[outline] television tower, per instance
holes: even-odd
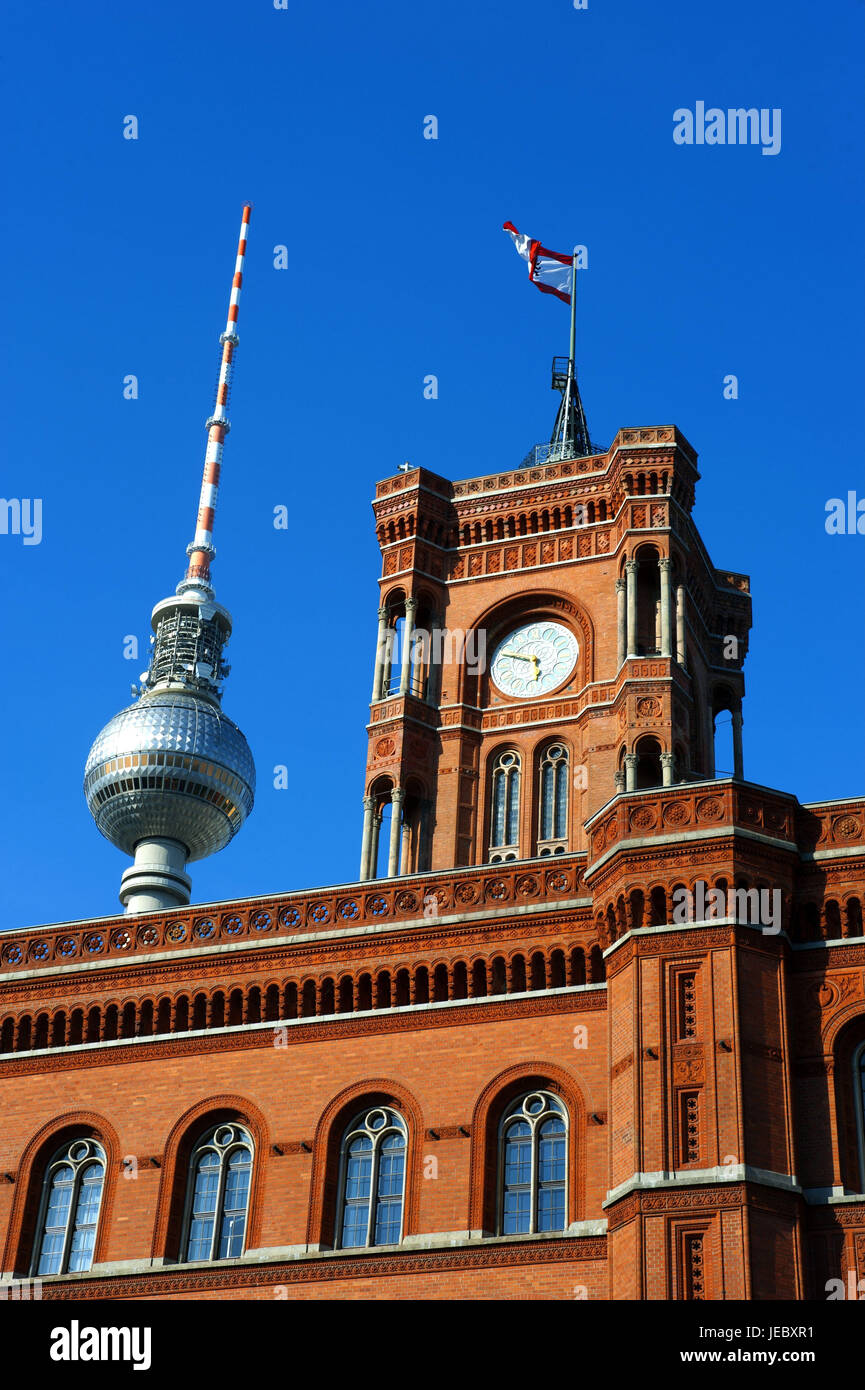
[[[206,423],[208,439],[194,540],[187,548],[188,565],[174,595],[157,603],[150,618],[154,632],[149,667],[132,690],[137,700],[110,720],[93,743],[86,764],[84,786],[88,807],[103,835],[135,860],[121,876],[120,899],[129,914],[184,905],[191,899],[186,864],[221,850],[239,830],[253,807],[256,769],[243,732],[221,710],[221,682],[230,669],[223,661],[223,649],[233,629],[230,613],[215,600],[209,569],[214,558],[213,531],[224,442],[230,428],[227,413],[233,364],[238,342],[236,328],[251,205],[244,206],[226,328],[219,338],[223,349],[214,411]]]

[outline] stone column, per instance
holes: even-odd
[[[685,624],[685,589],[683,585],[678,585],[676,589],[676,659],[679,665],[686,668]]]
[[[733,777],[738,780],[744,780],[743,761],[743,751],[742,732],[743,718],[741,710],[731,711],[733,738],[733,756],[734,762]]]
[[[636,791],[637,755],[633,753],[625,754],[625,773],[626,791],[631,792]]]
[[[625,659],[626,653],[626,585],[624,580],[618,579],[615,585],[617,600],[617,668],[621,667]]]
[[[414,629],[414,621],[417,602],[414,598],[408,598],[405,604],[406,612],[403,633],[403,644],[401,656],[401,672],[399,693],[402,697],[409,692],[411,679],[412,638]]]
[[[401,839],[400,860],[400,866],[399,870],[400,874],[404,875],[410,873],[411,841],[411,834],[412,826],[403,818]]]
[[[372,876],[370,861],[370,856],[373,834],[374,797],[368,796],[363,798],[363,806],[364,810],[363,819],[362,844],[359,878],[362,882]]]
[[[378,609],[378,629],[372,698],[372,702],[377,702],[382,698],[385,673],[385,659],[388,642],[387,610],[384,606]]]
[[[661,656],[666,657],[671,657],[671,559],[664,557],[659,560],[660,576],[661,647]]]
[[[404,796],[404,791],[396,786],[391,793],[391,818],[387,877],[393,877],[397,875],[401,827],[401,815]]]
[[[394,627],[389,626],[386,631],[382,681],[382,699],[393,693],[391,689],[391,673],[393,654],[396,632]]]
[[[378,855],[380,834],[382,822],[382,810],[373,813],[372,834],[370,846],[370,854],[367,877],[371,879],[376,877],[378,861]]]
[[[614,774],[614,783],[616,794],[624,793],[626,784],[626,776],[624,771],[616,771]]]
[[[625,565],[626,577],[627,631],[626,642],[626,652],[628,656],[636,655],[637,603],[637,562],[633,560],[628,560]]]
[[[662,786],[670,786],[673,782],[673,777],[674,757],[672,753],[661,753],[660,757],[662,768]]]

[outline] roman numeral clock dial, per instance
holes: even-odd
[[[577,640],[569,629],[556,622],[541,621],[525,624],[515,629],[498,644],[493,655],[490,671],[492,680],[497,689],[510,697],[531,699],[548,693],[562,684],[574,670],[579,652]]]

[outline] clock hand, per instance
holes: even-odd
[[[517,653],[508,651],[504,651],[500,654],[503,656],[526,661],[536,661],[537,657],[527,657]]]

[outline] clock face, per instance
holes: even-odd
[[[525,624],[514,630],[498,644],[493,655],[490,671],[495,686],[506,695],[519,698],[533,698],[547,693],[559,686],[574,671],[579,651],[578,643],[572,632],[557,622],[541,620]]]

